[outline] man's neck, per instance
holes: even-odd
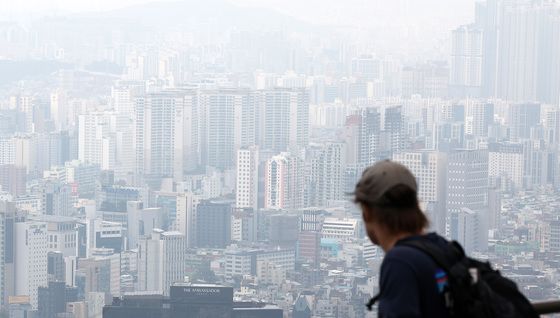
[[[393,248],[398,241],[405,238],[416,235],[420,235],[424,233],[400,233],[398,234],[392,235],[388,237],[382,242],[380,242],[380,246],[384,251],[386,253]]]

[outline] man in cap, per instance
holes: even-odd
[[[370,308],[375,301],[379,301],[378,311],[380,317],[386,318],[393,317],[449,317],[445,304],[443,294],[447,281],[447,275],[427,254],[416,248],[402,244],[407,241],[418,240],[428,240],[445,249],[448,243],[444,238],[434,233],[425,233],[428,223],[426,216],[420,209],[417,194],[417,183],[415,178],[405,166],[389,160],[379,162],[365,170],[355,189],[355,202],[360,205],[367,234],[373,243],[381,247],[385,253],[380,272],[379,295],[370,302]]]

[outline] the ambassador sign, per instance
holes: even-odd
[[[229,287],[213,286],[172,286],[170,295],[173,300],[181,302],[194,303],[231,303],[233,300],[233,288]]]
[[[195,288],[188,287],[183,289],[183,292],[187,294],[199,294],[203,295],[214,294],[218,294],[222,292],[222,290],[218,288],[199,288],[193,287]]]

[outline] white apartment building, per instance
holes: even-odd
[[[488,167],[488,173],[489,177],[505,177],[518,189],[522,188],[525,174],[525,158],[522,144],[508,143],[490,143],[488,147],[489,152]]]
[[[50,94],[50,110],[51,118],[55,123],[57,130],[64,130],[68,128],[69,122],[69,112],[71,109],[68,105],[68,98],[65,92],[59,89],[58,89]]]
[[[196,220],[196,210],[198,205],[203,198],[202,196],[194,194],[191,192],[186,192],[184,193],[178,193],[176,201],[176,215],[175,226],[176,230],[185,236],[185,243],[187,247],[192,247],[196,238],[195,228]]]
[[[258,168],[259,163],[258,154],[258,149],[255,147],[244,149],[239,149],[237,152],[237,159],[236,170],[237,174],[236,187],[236,208],[252,208],[256,211],[258,208],[258,183],[259,179]]]
[[[402,164],[408,168],[416,177],[418,185],[418,191],[419,199],[424,202],[436,202],[440,200],[445,200],[444,192],[445,186],[445,171],[446,171],[444,155],[436,151],[425,150],[427,151],[408,151],[396,153],[393,156],[393,160]]]
[[[15,295],[28,295],[30,298],[30,303],[35,310],[38,304],[38,288],[47,285],[47,271],[48,235],[48,224],[45,222],[31,221],[15,223],[15,274]]]
[[[321,232],[323,238],[332,238],[344,240],[358,238],[359,235],[358,220],[353,218],[338,218],[328,217],[324,220]]]
[[[265,195],[264,204],[265,209],[297,209],[303,207],[303,174],[301,170],[303,166],[302,160],[288,153],[281,153],[280,155],[274,156],[266,162],[265,171]]]
[[[141,239],[139,243],[138,254],[138,291],[154,291],[161,292],[165,295],[169,295],[169,289],[172,284],[184,281],[185,271],[185,236],[178,232],[165,232],[158,229],[154,229],[150,237]]]
[[[344,173],[346,169],[346,162],[345,158],[346,154],[345,144],[341,143],[329,143],[324,145],[312,162],[311,175],[313,189],[310,189],[312,194],[311,205],[319,207],[326,207],[330,202],[343,199],[344,195]]]
[[[106,170],[115,168],[116,158],[116,113],[112,112],[94,112],[78,116],[78,158],[83,162],[98,164],[101,168]]]
[[[7,138],[4,137],[0,138],[0,164],[14,164],[15,162],[15,152],[16,152],[14,139],[10,138]]]
[[[263,106],[259,107],[261,120],[260,124],[261,134],[260,146],[263,149],[279,152],[301,148],[307,146],[309,141],[309,93],[303,88],[276,88],[262,91],[261,95]]]
[[[155,175],[163,177],[174,177],[177,181],[181,181],[185,171],[195,169],[199,162],[199,156],[197,152],[199,126],[197,109],[198,101],[198,93],[187,90],[174,90],[150,94],[142,98],[137,98],[135,102],[135,110],[134,123],[135,127],[134,144],[136,173],[140,175]]]

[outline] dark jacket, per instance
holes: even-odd
[[[380,281],[379,318],[405,318],[428,317],[432,318],[449,317],[441,291],[447,282],[447,276],[427,254],[413,247],[398,244],[406,240],[430,240],[443,248],[447,248],[447,241],[435,233],[430,233],[425,235],[408,237],[401,240],[387,253],[381,265]]]

